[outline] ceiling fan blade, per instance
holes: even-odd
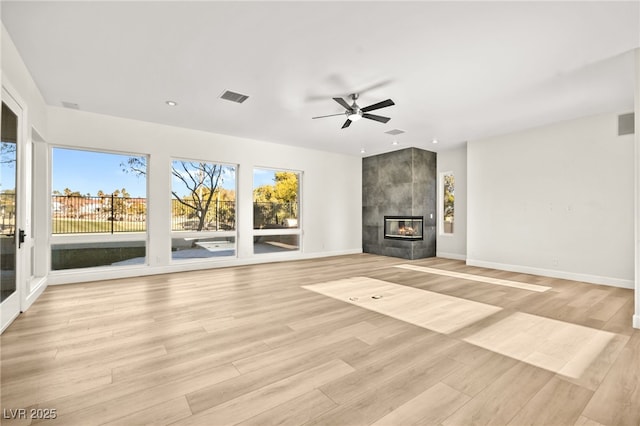
[[[350,119],[347,119],[345,123],[343,124],[342,129],[349,127],[352,122]]]
[[[365,113],[361,115],[363,116],[361,117],[384,123],[387,123],[390,119],[389,117],[385,117],[377,115]]]
[[[392,79],[387,79],[374,84],[372,84],[364,88],[358,90],[353,93],[357,93],[361,95],[367,92],[387,86],[388,84],[392,83]]]
[[[342,98],[339,97],[335,97],[332,99],[348,110],[351,110],[351,106]]]
[[[375,104],[370,105],[361,109],[362,112],[366,112],[386,107],[391,106],[396,104],[390,99],[387,99],[387,100],[379,102]]]
[[[313,117],[311,118],[314,119],[323,118],[337,116],[343,116],[345,115],[344,111],[343,113],[334,114],[321,116]]]

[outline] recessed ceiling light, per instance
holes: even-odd
[[[432,141],[433,144],[437,144],[438,142],[438,140],[434,138]]]
[[[396,140],[395,139],[392,143],[392,145],[398,145],[398,141]]]
[[[364,148],[361,148],[360,153],[364,154],[366,152]]]
[[[171,100],[167,100],[166,103],[169,106],[177,106],[177,102]]]

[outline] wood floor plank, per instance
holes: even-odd
[[[443,383],[469,396],[475,396],[490,385],[512,367],[517,364],[517,360],[498,354],[491,352],[486,352],[472,363],[467,363],[465,366],[443,379]]]
[[[187,394],[187,398],[193,413],[196,414],[205,410],[239,397],[246,393],[253,391],[288,377],[336,359],[341,359],[344,355],[360,349],[367,344],[357,339],[349,338],[314,351],[305,353],[295,357],[291,357],[276,363],[272,363],[269,367],[242,374],[235,378],[203,388],[197,391]]]
[[[125,394],[112,399],[103,398],[100,402],[79,410],[71,408],[60,413],[55,420],[45,420],[46,424],[63,425],[82,424],[83,419],[88,419],[90,424],[99,419],[100,423],[114,421],[126,416],[134,416],[138,412],[149,409],[160,404],[166,404],[175,399],[182,397],[186,394],[206,386],[212,383],[220,382],[239,375],[236,369],[229,365],[212,368],[203,373],[187,375],[175,380],[167,381],[152,387],[147,387],[141,390]]]
[[[114,382],[125,380],[135,377],[152,373],[161,370],[178,366],[198,364],[205,361],[209,366],[213,366],[230,363],[242,357],[261,352],[269,349],[263,342],[250,342],[248,343],[221,347],[216,350],[216,346],[195,347],[190,350],[178,351],[138,360],[134,359],[122,365],[113,368],[113,378]]]
[[[319,387],[354,371],[352,367],[340,360],[333,360],[309,370],[299,373],[245,394],[229,401],[176,422],[181,425],[200,425],[204,424],[233,425],[253,417],[303,395]]]
[[[253,371],[267,366],[275,362],[279,362],[283,360],[313,351],[320,348],[346,339],[352,337],[356,337],[360,334],[369,332],[374,329],[374,326],[366,322],[359,322],[359,323],[345,327],[333,330],[326,334],[317,336],[304,340],[298,341],[291,345],[280,346],[276,348],[237,360],[233,362],[234,366],[242,373]]]
[[[605,296],[604,298],[592,306],[589,310],[589,316],[594,319],[604,321],[608,321],[628,302],[628,298],[620,296]]]
[[[640,334],[635,332],[612,366],[606,377],[595,393],[583,412],[585,417],[606,425],[625,425],[640,424],[640,364],[639,360],[640,348]]]
[[[509,426],[534,425],[544,426],[553,424],[562,425],[572,425],[578,420],[584,408],[593,394],[593,392],[555,377],[550,380],[520,411],[509,423]]]
[[[410,329],[410,325],[402,321],[393,321],[392,323],[384,325],[379,326],[372,330],[367,332],[362,333],[357,337],[363,341],[370,345],[376,344],[406,331]]]
[[[359,350],[346,354],[341,358],[350,365],[359,370],[363,369],[376,362],[394,358],[405,351],[409,350],[424,341],[429,340],[435,343],[444,337],[418,327],[414,327],[408,331],[392,336],[387,339],[379,341],[372,345],[369,345]]]
[[[459,408],[470,400],[470,397],[460,392],[441,382],[438,382],[433,386],[407,402],[372,424],[372,426],[405,425],[403,426],[422,425],[438,425]]]
[[[263,341],[270,347],[275,348],[292,345],[298,342],[306,342],[309,338],[317,337],[333,333],[340,329],[347,327],[358,327],[352,331],[357,331],[359,337],[373,332],[378,328],[370,321],[375,319],[377,314],[364,310],[357,310],[351,309],[352,315],[343,317],[339,320],[328,322],[324,322],[307,328],[295,330],[289,333],[271,337],[266,337]],[[335,310],[335,305],[329,308],[325,308],[326,311],[331,312]]]
[[[611,426],[640,424],[640,333],[629,325],[635,304],[632,290],[469,266],[462,261],[436,258],[411,260],[361,254],[195,271],[51,287],[0,336],[0,392],[3,409],[56,408],[58,420],[2,420],[2,424],[53,424],[76,425],[111,424],[182,424],[391,425],[547,424],[552,425]],[[366,297],[373,290],[399,295],[389,312],[379,312],[301,288],[335,282],[347,282],[361,276],[360,285],[377,281],[381,286],[365,288]],[[492,315],[461,318],[459,300],[469,302],[466,306],[487,306],[496,311]],[[549,288],[544,293],[494,283],[499,280]],[[402,295],[410,294],[428,295],[429,312],[421,299]],[[420,267],[452,272],[443,275],[421,272]],[[469,281],[459,274],[482,276],[487,282]],[[402,264],[420,268],[396,268]]]
[[[237,426],[295,426],[304,424],[336,406],[336,404],[320,391],[316,389],[259,414],[251,418],[237,424]]]
[[[379,387],[366,387],[353,398],[308,422],[308,426],[317,425],[369,425],[387,415],[434,385],[449,374],[459,368],[460,364],[449,357],[445,356],[437,360],[429,359],[424,361],[420,360],[408,368],[404,368],[397,374],[392,376]]]
[[[341,378],[321,387],[320,390],[334,401],[340,404],[344,403],[367,391],[367,389],[382,387],[382,384],[417,364],[425,363],[431,361],[435,362],[440,358],[440,354],[455,345],[456,341],[440,336],[434,335],[420,341],[405,350],[390,357],[381,358]]]
[[[113,400],[117,400],[132,394],[137,394],[152,389],[158,390],[162,385],[186,379],[193,376],[197,377],[202,376],[215,378],[206,386],[211,386],[226,379],[239,376],[237,370],[229,364],[208,363],[209,359],[205,357],[194,362],[186,362],[154,370],[146,374],[140,374],[97,388],[92,389],[78,394],[65,396],[59,395],[41,404],[40,407],[55,407],[61,415],[71,413],[98,405],[105,404]]]
[[[629,327],[629,318],[632,318],[634,314],[634,300],[633,300],[627,296],[627,302],[614,314],[610,320],[606,322],[602,329],[608,331],[620,334],[630,335],[636,332],[633,328]]]
[[[184,396],[180,396],[169,401],[165,401],[151,407],[135,412],[105,423],[100,423],[104,426],[120,426],[141,425],[163,425],[172,423],[182,418],[190,416],[191,412],[188,404]]]
[[[74,395],[80,392],[84,392],[102,387],[108,385],[112,382],[111,372],[109,369],[92,372],[85,368],[80,371],[71,372],[67,371],[61,371],[56,374],[46,377],[31,378],[24,382],[9,384],[3,387],[2,401],[3,407],[17,407],[21,408],[43,402],[56,397]],[[66,373],[69,373],[69,377],[65,377]]]
[[[575,421],[574,426],[603,426],[602,424],[583,416],[580,416],[576,422]]]
[[[545,370],[522,363],[518,363],[506,372],[452,415],[442,422],[443,426],[472,425],[505,425],[521,410],[532,397],[540,391],[553,376],[553,374]]]

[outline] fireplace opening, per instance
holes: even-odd
[[[423,216],[384,216],[384,238],[389,239],[414,240],[423,240]]]

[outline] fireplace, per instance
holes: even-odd
[[[423,216],[384,216],[384,239],[394,239],[414,241],[415,240],[423,240]]]

